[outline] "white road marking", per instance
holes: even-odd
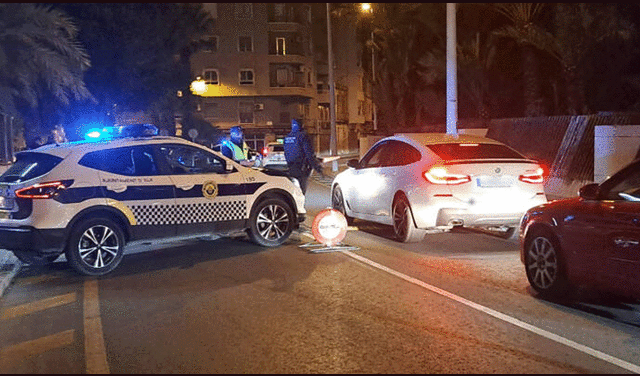
[[[640,366],[628,362],[576,342],[534,326],[510,316],[473,302],[444,290],[416,279],[377,263],[373,261],[348,251],[341,251],[343,254],[409,282],[428,290],[448,298],[501,320],[556,342],[570,347],[576,350],[583,352],[596,358],[610,363],[627,370],[636,373],[640,373]]]
[[[84,284],[84,327],[85,347],[86,373],[91,374],[109,374],[109,369],[106,357],[106,351],[104,343],[100,313],[98,294],[98,281],[95,279],[87,279]]]

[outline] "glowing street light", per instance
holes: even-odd
[[[374,35],[374,30],[372,25],[371,38],[371,65],[372,77],[371,94],[371,98],[373,110],[373,130],[377,132],[377,112],[375,104],[373,100],[373,87],[375,83],[375,58]],[[360,7],[362,12],[373,14],[373,8],[370,3],[362,3]]]
[[[195,94],[196,95],[201,95],[205,93],[206,91],[206,82],[199,76],[191,83],[190,88],[191,92]]]

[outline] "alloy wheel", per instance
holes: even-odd
[[[270,241],[277,241],[281,238],[287,235],[291,219],[286,209],[279,205],[275,204],[271,204],[262,208],[258,214],[256,221],[257,229],[261,237]]]

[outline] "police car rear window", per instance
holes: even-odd
[[[504,145],[499,144],[479,143],[444,143],[442,144],[437,144],[427,145],[437,156],[445,160],[487,159],[526,159],[524,156]]]
[[[16,160],[7,171],[0,175],[0,182],[13,183],[17,183],[39,177],[49,172],[63,160],[62,158],[48,154],[33,152],[21,152],[16,155]]]

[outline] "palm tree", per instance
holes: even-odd
[[[619,40],[629,40],[634,33],[634,25],[626,21],[617,11],[617,4],[589,4],[581,3],[571,4],[557,3],[554,22],[555,24],[554,55],[561,64],[565,81],[567,104],[567,110],[570,115],[587,114],[589,111],[585,97],[584,78],[585,64],[587,59],[603,42]]]
[[[0,7],[0,111],[8,114],[22,115],[30,120],[31,124],[25,131],[29,134],[39,133],[42,127],[46,128],[56,124],[46,124],[45,119],[35,111],[46,96],[57,106],[66,106],[73,100],[84,100],[92,98],[83,81],[83,72],[90,67],[89,57],[76,39],[78,31],[73,23],[64,13],[44,6],[26,3],[2,3]]]
[[[550,53],[556,53],[554,36],[535,23],[544,10],[544,4],[538,3],[495,3],[493,8],[506,17],[512,23],[497,30],[493,33],[497,36],[513,39],[520,47],[521,51],[524,87],[523,93],[525,108],[525,116],[530,117],[544,115],[545,111],[540,86],[537,51],[542,51]]]
[[[414,127],[420,123],[421,114],[434,113],[442,114],[439,109],[431,108],[432,101],[423,100],[428,94],[439,90],[444,73],[444,65],[440,64],[444,60],[445,40],[442,32],[445,28],[444,19],[444,6],[440,4],[423,3],[413,4],[388,3],[378,5],[373,26],[377,29],[375,45],[376,73],[375,100],[379,110],[381,126],[392,127],[401,129]]]

